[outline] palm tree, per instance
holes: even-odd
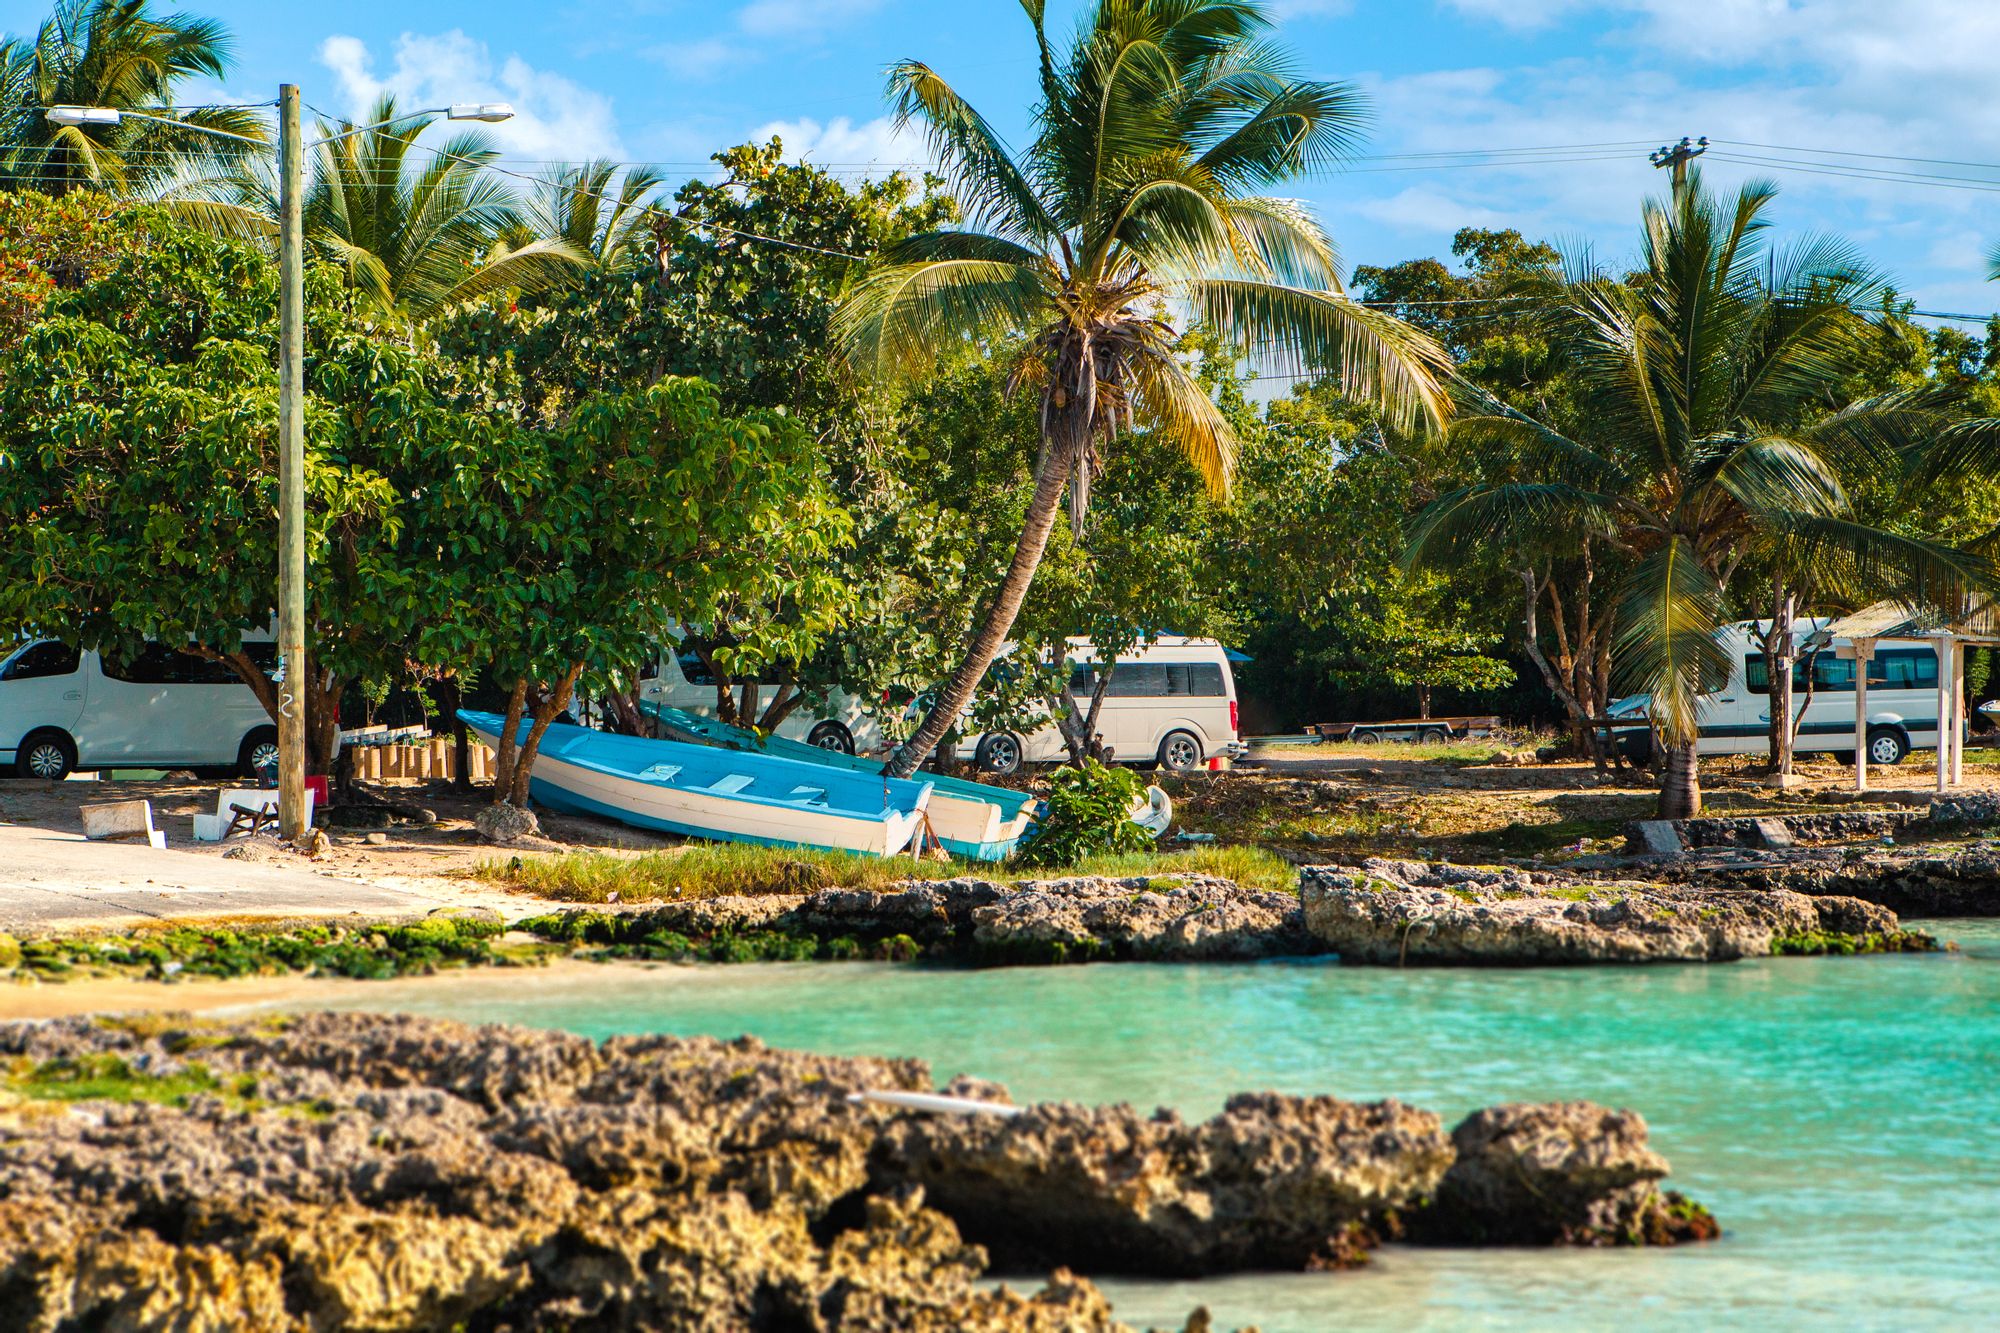
[[[923,374],[947,347],[1023,339],[1011,383],[1040,397],[1043,441],[1021,535],[984,622],[914,736],[893,755],[887,771],[907,776],[955,722],[1002,645],[1032,580],[1067,489],[1073,523],[1081,527],[1100,453],[1121,430],[1146,425],[1172,438],[1218,494],[1230,486],[1236,440],[1216,406],[1176,355],[1185,315],[1269,365],[1341,371],[1349,388],[1378,397],[1401,421],[1445,416],[1446,354],[1426,336],[1341,294],[1332,243],[1298,202],[1255,193],[1346,155],[1366,115],[1351,87],[1296,78],[1255,0],[1096,0],[1067,52],[1050,48],[1040,0],[1024,0],[1041,59],[1034,137],[1017,158],[983,117],[926,65],[907,60],[892,67],[888,84],[898,124],[920,123],[968,216],[968,228],[917,235],[889,248],[839,309],[835,330],[858,371],[883,381]]]
[[[500,156],[482,134],[460,134],[435,150],[418,142],[436,114],[398,115],[393,96],[384,95],[367,114],[359,131],[351,122],[320,123],[302,210],[306,243],[320,258],[341,270],[357,303],[380,317],[421,320],[447,308],[507,290],[540,291],[561,282],[588,258],[565,240],[548,236],[512,246],[506,240],[525,224],[520,204],[505,179],[484,169]],[[275,164],[267,159],[239,172],[217,195],[274,227],[280,206]]]
[[[559,167],[540,181],[528,201],[518,243],[524,245],[543,238],[559,239],[587,260],[590,268],[611,269],[629,265],[643,255],[653,213],[648,200],[664,184],[663,176],[649,168],[634,167],[619,175],[618,163],[600,159]]]
[[[61,0],[32,40],[14,37],[0,43],[0,189],[61,193],[93,187],[136,197],[150,197],[167,181],[211,173],[255,150],[253,146],[148,120],[128,118],[115,125],[59,126],[47,120],[46,107],[69,105],[118,109],[260,139],[267,133],[263,119],[251,109],[223,107],[178,111],[172,106],[175,84],[189,77],[222,78],[228,69],[230,41],[225,29],[216,21],[178,14],[156,15],[145,0]]]
[[[1651,692],[1651,721],[1666,751],[1660,815],[1683,818],[1701,808],[1696,756],[1698,696],[1728,668],[1718,641],[1729,581],[1746,556],[1791,571],[1795,580],[1859,583],[1938,603],[1967,585],[1990,583],[1989,566],[1979,557],[1867,526],[1853,518],[1842,470],[1896,464],[1940,423],[1932,403],[1920,396],[1890,395],[1841,406],[1840,382],[1864,363],[1867,325],[1858,313],[1887,287],[1846,245],[1816,236],[1774,252],[1765,235],[1774,187],[1752,182],[1729,201],[1706,194],[1697,175],[1669,201],[1649,201],[1644,212],[1643,268],[1622,281],[1575,264],[1549,319],[1555,344],[1571,368],[1571,406],[1563,419],[1539,420],[1492,403],[1452,424],[1451,442],[1506,451],[1516,479],[1477,483],[1439,497],[1417,516],[1408,557],[1448,565],[1491,542],[1531,545],[1587,532],[1626,556],[1612,639],[1616,670],[1630,690]]]

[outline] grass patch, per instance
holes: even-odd
[[[1438,763],[1458,768],[1533,754],[1538,747],[1552,742],[1550,737],[1511,738],[1490,737],[1432,743],[1391,741],[1369,743],[1329,742],[1258,746],[1253,753],[1258,757],[1270,756],[1291,759],[1357,759],[1386,762]]]
[[[1822,931],[1812,931],[1773,937],[1771,951],[1774,956],[1815,956],[1937,951],[1939,946],[1935,937],[1923,931],[1896,930],[1856,934]]]
[[[108,1101],[122,1103],[149,1102],[180,1108],[197,1096],[218,1096],[237,1110],[256,1106],[257,1081],[254,1075],[237,1075],[224,1082],[200,1063],[190,1063],[160,1074],[138,1069],[119,1056],[99,1054],[34,1062],[24,1058],[15,1060],[0,1079],[0,1085],[19,1097],[40,1101]]]
[[[620,856],[599,852],[578,852],[487,861],[474,868],[474,874],[557,902],[604,903],[615,893],[621,903],[733,895],[804,894],[828,887],[885,891],[906,881],[969,877],[1005,882],[1075,876],[1126,878],[1195,872],[1233,880],[1243,886],[1284,891],[1296,886],[1296,871],[1277,855],[1255,847],[1223,846],[1091,856],[1066,870],[1034,870],[984,862],[923,860],[906,856],[879,858],[815,850],[771,848],[744,844],[700,844],[681,850]]]
[[[493,939],[505,928],[498,920],[466,915],[439,915],[408,923],[318,924],[285,927],[233,929],[178,925],[158,930],[115,935],[54,936],[21,941],[12,974],[46,981],[93,975],[137,975],[158,980],[196,976],[228,979],[248,976],[297,974],[377,979],[433,972],[443,968],[529,961],[538,955],[498,948]]]
[[[1512,821],[1501,827],[1473,831],[1459,836],[1455,841],[1464,846],[1523,856],[1539,856],[1575,846],[1579,841],[1620,837],[1626,820],[1614,818],[1580,818],[1533,823]]]

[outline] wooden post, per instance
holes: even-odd
[[[279,820],[281,837],[291,841],[303,837],[306,830],[305,770],[307,669],[304,639],[305,504],[304,500],[302,150],[299,88],[285,83],[279,89],[280,262],[278,500],[280,522],[279,567],[277,572],[278,648],[282,677],[279,687]]]
[[[1937,736],[1936,767],[1936,790],[1942,794],[1948,790],[1950,772],[1950,743],[1948,727],[1951,709],[1952,675],[1952,641],[1949,633],[1940,633],[1935,640],[1935,651],[1937,662],[1936,732]]]
[[[1951,783],[1955,787],[1963,784],[1963,749],[1965,708],[1964,671],[1965,646],[1962,640],[1954,641],[1953,654],[1953,681],[1951,693]]]
[[[1873,639],[1856,640],[1848,649],[1836,648],[1836,656],[1850,656],[1853,660],[1855,676],[1855,719],[1854,742],[1855,766],[1855,790],[1862,793],[1867,790],[1868,777],[1867,726],[1868,718],[1867,695],[1868,676],[1873,654]]]

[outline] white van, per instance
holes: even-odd
[[[1156,764],[1170,772],[1188,772],[1213,759],[1247,752],[1238,735],[1239,711],[1235,684],[1227,652],[1217,640],[1164,635],[1149,646],[1117,658],[1096,727],[1116,763]],[[958,755],[982,770],[1000,774],[1016,772],[1027,762],[1061,762],[1069,757],[1059,727],[1051,719],[1030,732],[987,732],[961,742]],[[1095,686],[1096,648],[1085,639],[1068,640],[1072,694],[1086,710]]]
[[[27,643],[0,662],[0,764],[27,778],[58,779],[75,770],[174,767],[228,769],[247,777],[276,759],[277,730],[257,697],[228,667],[153,643],[122,668],[57,641],[44,639]],[[273,652],[272,643],[246,644],[253,657]]]
[[[1871,764],[1899,764],[1911,750],[1936,748],[1938,663],[1934,644],[1922,639],[1878,639],[1869,665],[1866,745]],[[1805,711],[1796,733],[1795,752],[1853,754],[1855,729],[1855,660],[1836,655],[1850,644],[1844,639],[1825,640],[1829,618],[1799,620],[1794,632],[1793,709]],[[1768,664],[1757,622],[1741,622],[1725,627],[1718,639],[1730,657],[1730,675],[1724,687],[1700,697],[1698,755],[1768,753],[1771,697]],[[1650,757],[1651,737],[1646,730],[1621,730],[1617,733],[1623,753],[1641,763]],[[1607,711],[1611,718],[1644,718],[1648,697],[1643,695],[1617,700]],[[1806,655],[1815,638],[1825,644],[1808,665]],[[1813,693],[1809,707],[1806,701],[1809,668]]]
[[[857,699],[836,688],[819,709],[803,702],[776,727],[776,735],[849,754],[866,754],[881,750],[885,744],[878,725]],[[715,678],[693,651],[681,647],[664,653],[640,680],[640,699],[710,718],[717,718]],[[760,708],[774,697],[777,687],[767,683],[759,688]]]

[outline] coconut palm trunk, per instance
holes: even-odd
[[[1661,819],[1686,819],[1698,814],[1702,806],[1696,741],[1673,742],[1665,747],[1663,757],[1663,775],[1657,814]]]

